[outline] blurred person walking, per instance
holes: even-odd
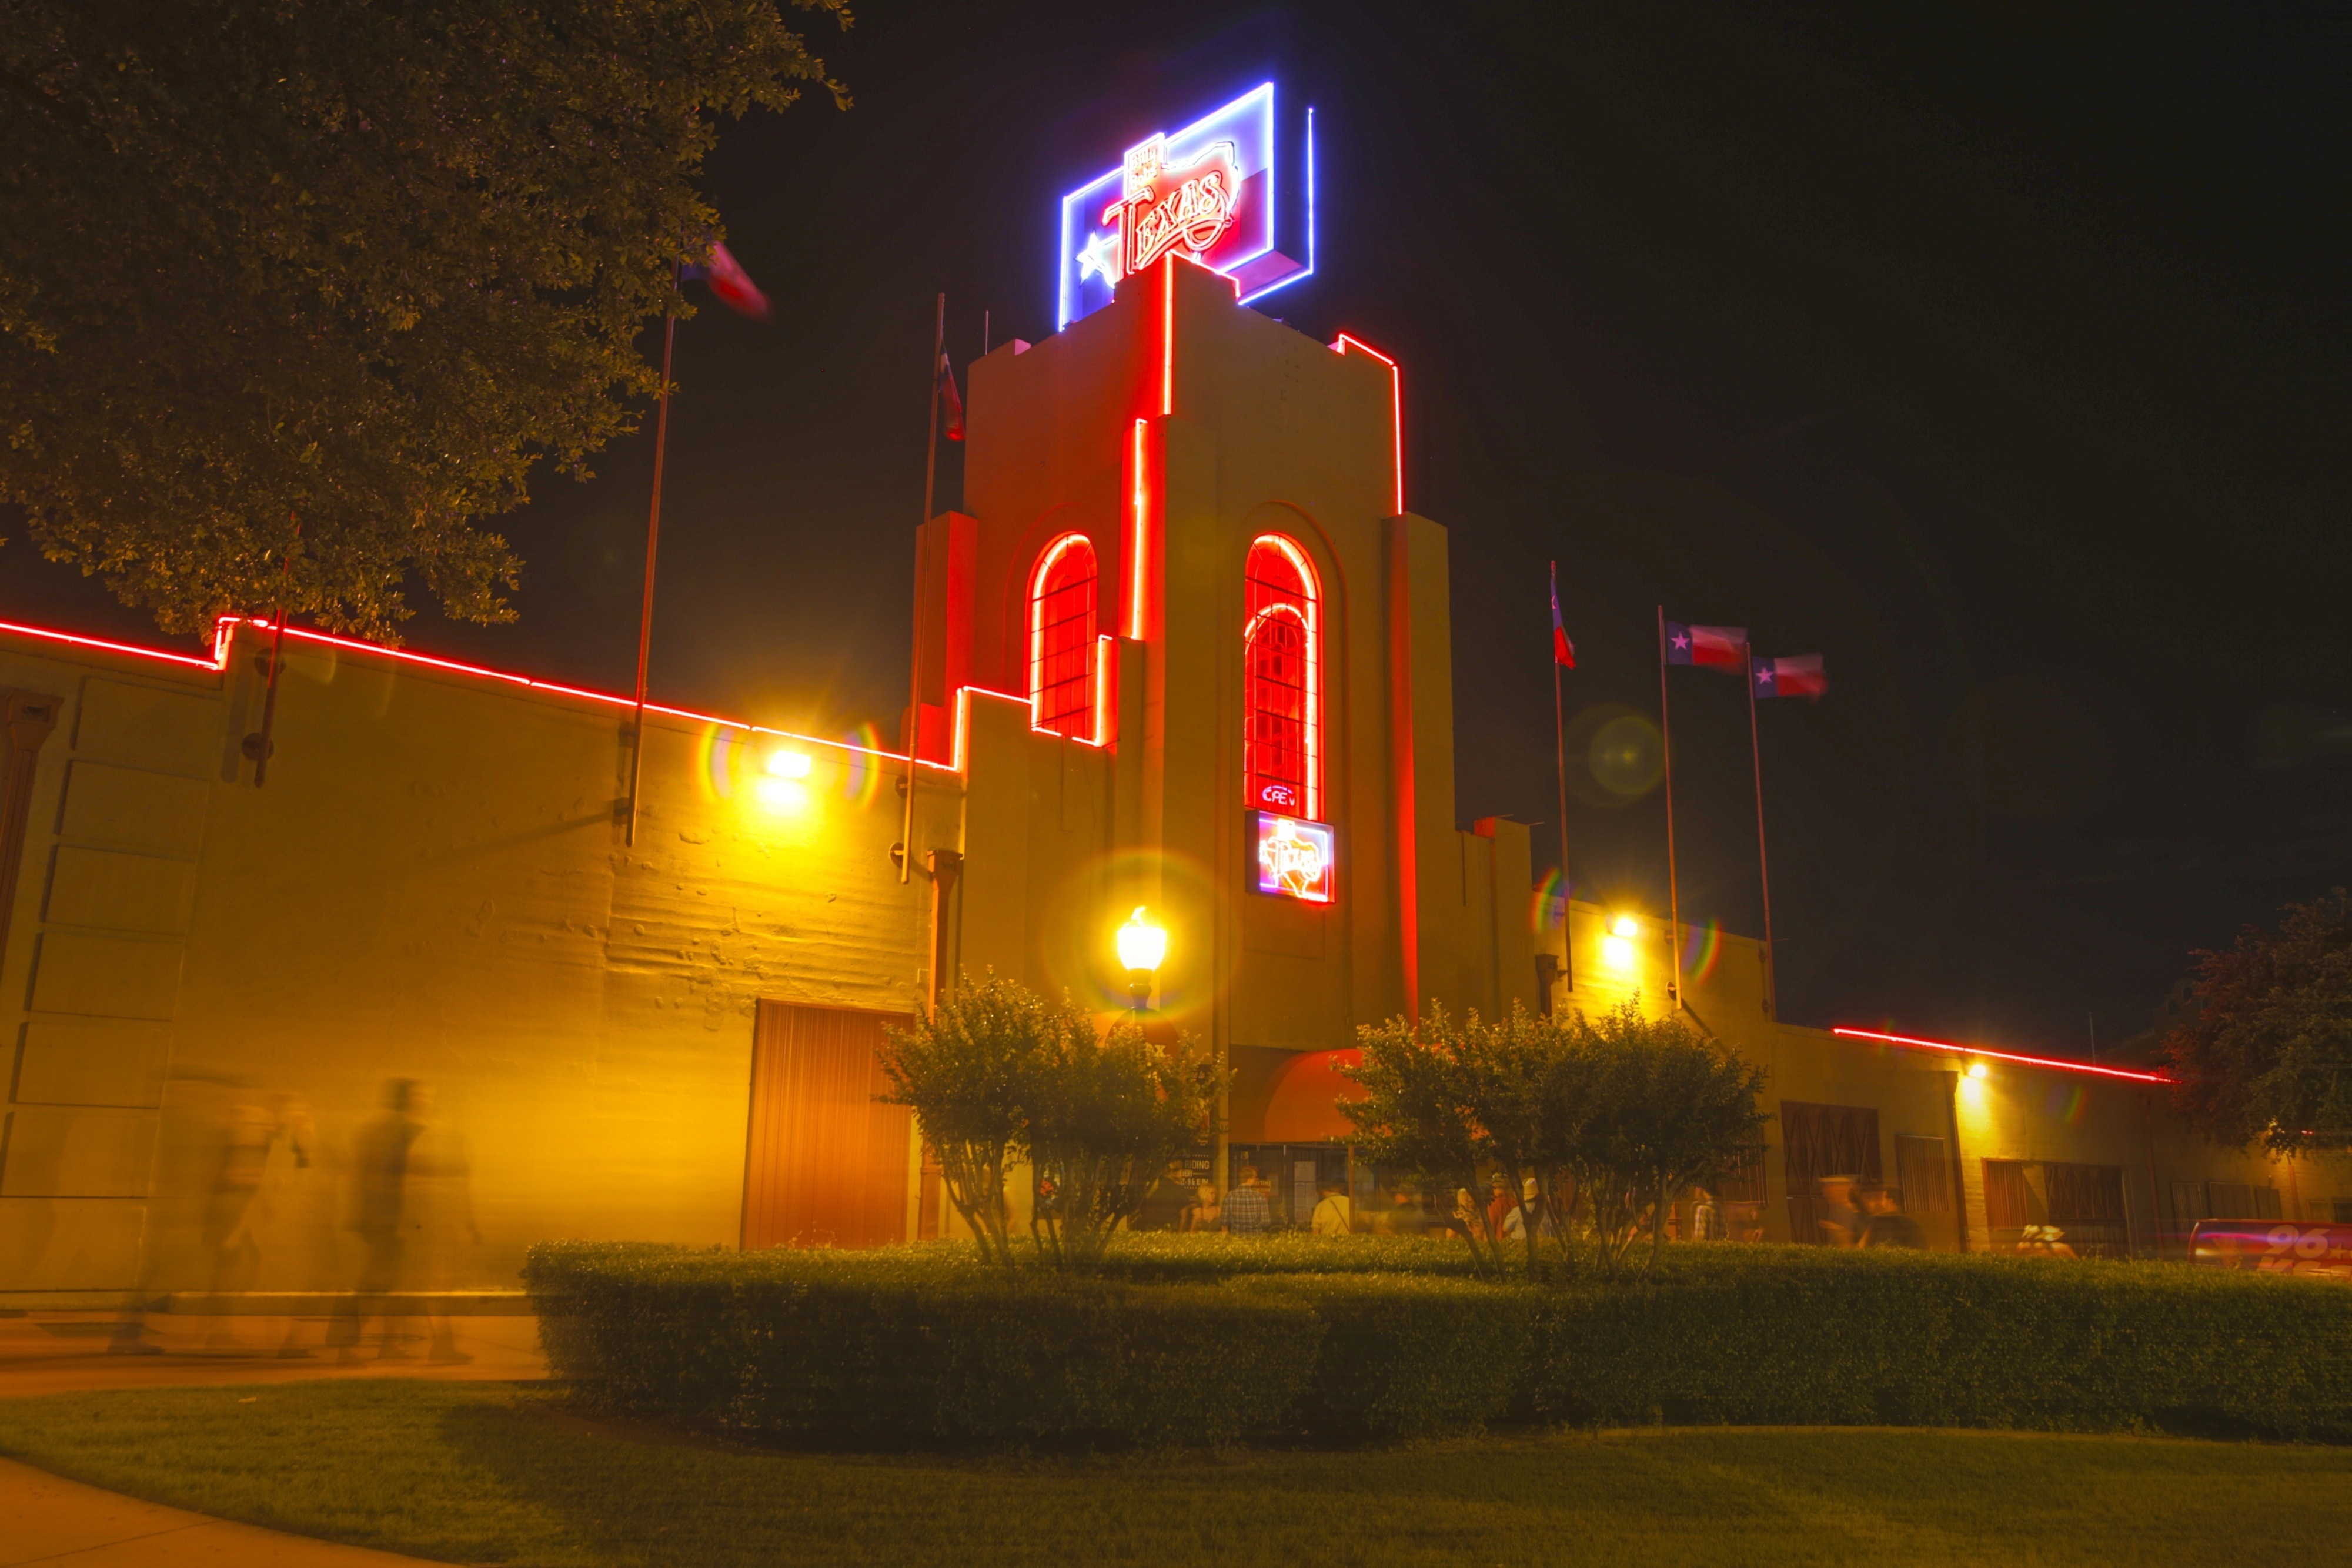
[[[1866,1248],[1881,1247],[1927,1249],[1928,1243],[1924,1230],[1917,1220],[1901,1210],[1898,1193],[1894,1189],[1879,1186],[1860,1188],[1863,1210],[1867,1216],[1857,1245]]]
[[[353,1148],[352,1230],[359,1235],[367,1251],[354,1289],[331,1323],[327,1343],[337,1349],[339,1364],[357,1364],[362,1327],[370,1315],[384,1316],[386,1324],[378,1359],[409,1360],[414,1354],[399,1346],[384,1299],[406,1283],[409,1241],[425,1231],[415,1182],[423,1173],[414,1153],[427,1129],[431,1103],[430,1087],[412,1078],[388,1081],[383,1092],[385,1110],[361,1128]],[[461,1363],[472,1359],[456,1346],[453,1325],[446,1314],[427,1315],[432,1339],[431,1359],[436,1363]],[[478,1244],[462,1168],[456,1172],[465,1224]]]

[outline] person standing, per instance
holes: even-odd
[[[1223,1209],[1224,1228],[1230,1235],[1263,1235],[1271,1228],[1272,1216],[1266,1188],[1260,1181],[1255,1166],[1244,1165],[1240,1171],[1240,1180],[1227,1196]]]
[[[1324,1186],[1311,1218],[1310,1229],[1318,1237],[1349,1236],[1353,1231],[1351,1205],[1343,1184],[1332,1183]]]
[[[1693,1201],[1689,1231],[1690,1239],[1696,1240],[1719,1240],[1725,1239],[1726,1230],[1719,1207],[1713,1195],[1706,1188],[1693,1188]]]

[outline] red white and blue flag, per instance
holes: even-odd
[[[731,308],[751,319],[766,321],[772,319],[771,304],[723,243],[714,243],[709,265],[686,264],[681,269],[681,279],[701,278],[707,282],[713,295]]]
[[[1759,699],[1775,697],[1802,697],[1818,699],[1827,691],[1823,658],[1820,653],[1771,659],[1755,658],[1750,664],[1754,693]]]
[[[1667,664],[1739,671],[1748,660],[1748,635],[1746,628],[1665,622]]]
[[[944,433],[949,440],[961,443],[965,437],[965,419],[964,409],[950,359],[943,351],[938,368],[938,391],[946,413]]]
[[[1574,669],[1576,663],[1574,645],[1566,632],[1558,596],[1556,563],[1551,570],[1550,591],[1550,607],[1554,659],[1557,665]]]

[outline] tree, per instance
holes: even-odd
[[[1696,1033],[1678,1018],[1648,1019],[1629,1000],[1591,1023],[1580,1012],[1573,1024],[1592,1069],[1584,1078],[1589,1112],[1567,1144],[1567,1156],[1591,1205],[1596,1255],[1603,1274],[1618,1274],[1646,1220],[1653,1244],[1648,1267],[1654,1266],[1663,1244],[1664,1217],[1676,1194],[1694,1185],[1711,1183],[1755,1145],[1766,1117],[1758,1103],[1763,1071]]]
[[[1198,1145],[1217,1088],[1216,1071],[1187,1039],[1169,1051],[1150,1041],[1134,1020],[1123,1018],[1099,1037],[1089,1016],[1067,999],[1051,1003],[1016,982],[993,977],[963,984],[906,1030],[890,1030],[879,1061],[894,1090],[884,1100],[908,1107],[939,1160],[950,1199],[971,1228],[984,1258],[1010,1268],[1014,1261],[1005,1180],[1015,1164],[1027,1163],[1045,1198],[1033,1208],[1032,1240],[1039,1258],[1065,1270],[1094,1266],[1120,1224],[1131,1219],[1169,1161]]]
[[[905,1030],[888,1030],[878,1061],[894,1091],[883,1100],[912,1110],[921,1135],[938,1158],[949,1198],[969,1227],[983,1257],[1009,1267],[1013,1260],[1004,1180],[1022,1144],[1030,1107],[1040,1095],[1041,1060],[1046,1040],[1061,1024],[1051,1006],[1018,984],[992,976],[976,986],[968,981]]]
[[[2312,903],[2288,905],[2275,932],[2249,925],[2231,950],[2200,952],[2188,1018],[2160,1041],[2159,1057],[2179,1080],[2173,1092],[2176,1107],[2219,1144],[2242,1148],[2257,1142],[2280,1154],[2352,1147],[2352,898],[2338,889]]]
[[[770,0],[4,0],[0,31],[0,502],[21,506],[41,552],[95,574],[168,630],[204,633],[217,614],[278,604],[331,626],[385,637],[408,615],[404,582],[414,572],[451,617],[500,622],[520,564],[500,537],[477,525],[521,503],[534,462],[584,478],[590,456],[635,426],[625,400],[658,390],[635,340],[650,317],[692,311],[671,289],[675,262],[706,258],[721,227],[694,185],[719,119],[790,105],[806,82],[848,99]],[[845,0],[791,0],[846,23]]]
[[[1374,1162],[1403,1170],[1446,1191],[1478,1187],[1482,1151],[1480,1129],[1472,1108],[1473,1074],[1465,1065],[1465,1030],[1434,1003],[1418,1021],[1399,1015],[1380,1025],[1359,1027],[1360,1063],[1343,1071],[1367,1092],[1364,1099],[1340,1102],[1338,1108],[1354,1127],[1356,1145]],[[1500,1266],[1499,1239],[1474,1225],[1468,1237],[1475,1266],[1484,1274]]]
[[[1186,1039],[1171,1052],[1150,1042],[1132,1018],[1121,1018],[1098,1040],[1087,1015],[1065,1003],[1043,1051],[1038,1089],[1028,1110],[1021,1143],[1042,1186],[1050,1184],[1052,1202],[1039,1205],[1031,1228],[1040,1255],[1063,1270],[1094,1267],[1120,1224],[1132,1220],[1170,1161],[1198,1146],[1208,1124],[1216,1088],[1213,1066]]]

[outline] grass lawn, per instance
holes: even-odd
[[[1689,1563],[2199,1563],[2334,1560],[2352,1533],[2352,1449],[2154,1438],[1901,1430],[1682,1428],[1466,1440],[1399,1449],[1034,1459],[819,1455],[730,1448],[570,1417],[542,1392],[494,1384],[371,1381],[147,1390],[0,1401],[0,1453],[104,1487],[221,1516],[452,1562],[564,1564],[1024,1564],[1063,1562],[1175,1564]]]

